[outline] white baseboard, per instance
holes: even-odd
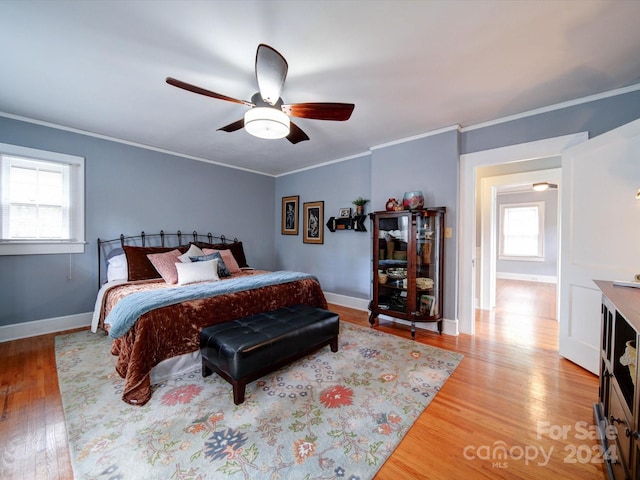
[[[15,324],[0,327],[0,342],[4,342],[64,331],[77,328],[90,327],[92,318],[92,312],[83,313]],[[327,301],[334,304],[363,311],[368,311],[369,300],[337,294],[329,292],[324,292]],[[443,334],[458,336],[458,320],[443,319]],[[427,323],[416,323],[416,327],[437,332],[437,323],[432,321]],[[380,315],[384,318],[409,326],[410,322]]]
[[[522,274],[502,272],[496,272],[496,278],[499,279],[516,280],[536,282],[553,284],[557,284],[557,276],[551,276],[528,274]]]
[[[327,302],[330,303],[354,309],[368,312],[369,300],[341,295],[328,292],[324,292]],[[443,319],[443,334],[451,335],[455,336],[459,335],[458,320]],[[415,324],[417,328],[437,332],[437,322],[419,322]],[[380,318],[409,326],[412,324],[408,321],[398,319],[384,315],[380,315]]]
[[[323,292],[328,303],[332,303],[338,305],[363,311],[368,311],[369,299],[362,299],[333,293],[329,292]]]
[[[0,342],[4,342],[47,334],[54,333],[77,328],[90,327],[92,318],[92,312],[78,314],[39,320],[9,325],[4,326],[0,326]]]

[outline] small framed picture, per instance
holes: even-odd
[[[299,196],[290,196],[286,197],[282,197],[282,218],[281,235],[298,235],[298,214]]]
[[[303,208],[304,223],[303,228],[304,228],[303,241],[305,243],[318,244],[323,244],[323,217],[324,201],[317,201],[315,202],[310,202],[304,203]]]
[[[436,306],[435,296],[429,295],[422,295],[420,298],[420,313],[423,315],[433,316],[437,313]]]
[[[351,208],[347,207],[345,208],[340,208],[339,211],[339,218],[350,218],[351,216]]]

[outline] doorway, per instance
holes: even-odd
[[[480,181],[480,193],[476,210],[479,214],[479,242],[476,306],[485,310],[490,310],[496,307],[496,283],[499,276],[506,279],[557,284],[559,265],[559,235],[560,205],[558,193],[561,186],[561,157],[547,158],[489,167],[478,168],[476,174]],[[499,256],[499,236],[500,207],[510,202],[539,202],[542,216],[540,252],[542,257],[519,259]],[[533,190],[533,184],[547,182],[555,187],[547,191],[538,192]],[[515,169],[522,168],[523,172],[506,174],[501,172]],[[548,168],[551,164],[558,168]]]
[[[473,335],[475,331],[475,289],[478,256],[477,251],[477,224],[476,211],[478,188],[477,168],[481,167],[520,162],[536,159],[550,158],[560,155],[568,147],[584,141],[589,137],[585,131],[581,133],[510,146],[484,151],[460,155],[460,175],[459,204],[460,210],[458,230],[460,234],[458,249],[458,323],[460,332]],[[558,291],[558,299],[562,292]]]

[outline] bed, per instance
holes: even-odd
[[[131,405],[144,405],[152,396],[153,386],[172,376],[200,368],[200,332],[204,327],[287,306],[303,304],[326,309],[327,304],[317,277],[299,272],[269,272],[251,268],[247,263],[242,243],[236,239],[229,241],[223,236],[170,234],[163,233],[150,235],[143,233],[135,236],[123,236],[110,240],[98,240],[99,288],[92,324],[92,332],[103,332],[113,338],[111,353],[117,356],[116,371],[125,380],[122,399]]]

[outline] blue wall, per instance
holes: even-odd
[[[593,137],[632,121],[640,117],[640,90],[491,125],[461,131],[455,128],[404,142],[373,148],[370,156],[327,165],[320,168],[286,175],[277,179],[275,206],[279,216],[281,196],[300,195],[301,201],[324,200],[327,205],[348,206],[347,201],[361,195],[371,199],[366,211],[383,210],[388,197],[400,198],[407,190],[423,190],[426,205],[447,207],[445,226],[453,228],[453,237],[445,240],[445,264],[444,317],[450,319],[457,319],[457,275],[458,271],[457,250],[459,155],[490,149],[585,131]],[[368,299],[370,294],[371,271],[370,250],[355,232],[343,232],[329,233],[325,227],[325,245],[303,245],[301,237],[280,236],[280,218],[276,218],[276,250],[281,268],[292,269],[301,266],[318,273],[324,289],[329,292],[348,295],[361,299]],[[336,251],[336,242],[327,243],[327,238],[333,238],[352,236],[350,243]],[[370,187],[367,194],[362,192],[362,176],[370,174]],[[363,269],[355,274],[353,268]]]
[[[363,299],[369,297],[369,290],[371,259],[370,254],[371,232],[358,232],[351,230],[338,231],[331,233],[326,226],[327,220],[332,216],[337,217],[340,208],[355,208],[352,202],[358,195],[371,200],[371,165],[370,154],[357,158],[277,178],[274,206],[276,213],[275,245],[277,263],[282,269],[306,271],[316,275],[325,291]],[[324,244],[303,244],[303,203],[324,200]],[[281,197],[299,194],[299,236],[281,235]],[[370,212],[371,202],[365,206],[365,212]],[[365,225],[370,230],[368,220]]]
[[[148,233],[180,231],[219,234],[242,239],[250,266],[267,269],[275,269],[273,240],[274,210],[260,206],[271,205],[274,197],[275,178],[265,176],[66,131],[0,117],[0,142],[86,157],[86,238],[88,243],[84,254],[0,256],[0,326],[93,311],[97,289],[97,238],[109,239],[118,237],[120,233],[137,234],[143,230]]]
[[[372,154],[354,159],[284,176],[278,178],[276,190],[276,209],[280,210],[280,196],[301,195],[300,202],[318,200],[325,200],[325,217],[337,214],[339,207],[351,206],[353,200],[360,195],[371,200],[366,206],[366,213],[383,210],[389,197],[401,199],[405,191],[423,190],[426,206],[447,206],[445,226],[453,228],[454,236],[445,241],[445,264],[444,315],[448,318],[455,318],[457,263],[455,244],[455,226],[457,222],[458,130],[453,129],[445,132],[372,150]],[[332,233],[325,227],[325,245],[306,245],[302,243],[302,232],[299,237],[282,236],[276,231],[276,249],[279,264],[286,269],[312,271],[317,275],[325,291],[365,300],[370,299],[371,285],[371,225],[368,219],[366,223],[368,232],[340,231]]]
[[[325,221],[343,207],[353,207],[352,200],[358,196],[372,199],[365,211],[382,210],[388,197],[401,197],[406,190],[424,190],[427,205],[447,207],[446,226],[453,228],[453,238],[445,240],[445,318],[455,319],[457,291],[458,158],[461,154],[585,131],[593,137],[640,117],[640,90],[625,94],[462,132],[455,128],[413,140],[377,148],[360,157],[275,178],[227,168],[92,137],[0,117],[0,141],[86,157],[87,238],[90,243],[84,255],[59,255],[0,257],[0,326],[91,311],[95,300],[97,268],[94,242],[97,237],[115,237],[122,232],[191,230],[236,236],[244,241],[249,263],[257,268],[301,270],[316,273],[325,291],[362,299],[369,299],[371,273],[370,268],[371,232],[342,231],[331,233],[324,226],[324,245],[303,244],[301,215],[299,236],[280,235],[280,209],[282,196],[300,195],[300,211],[304,202],[324,200]]]
[[[585,131],[589,131],[590,137],[594,137],[632,121],[640,117],[640,89],[630,93],[605,98],[561,109],[551,111],[489,126],[483,128],[471,129],[464,132],[461,139],[461,154],[483,151],[504,146],[517,144]]]
[[[421,190],[425,197],[425,206],[446,207],[445,226],[451,228],[453,236],[444,240],[444,267],[443,314],[445,318],[456,319],[457,275],[457,218],[459,132],[456,128],[445,132],[417,139],[410,142],[393,145],[373,150],[372,158],[372,201],[374,210],[384,210],[389,196],[401,200],[405,191]]]

